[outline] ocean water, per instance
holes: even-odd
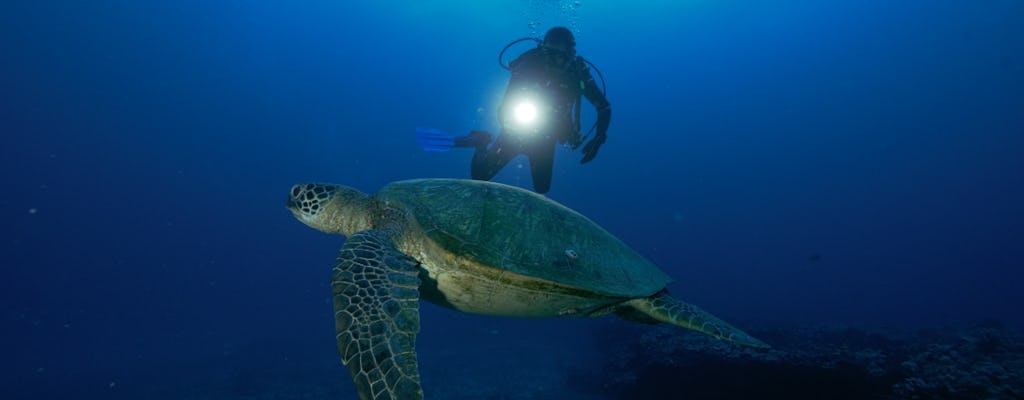
[[[304,227],[283,206],[291,184],[311,181],[341,183],[371,193],[391,181],[430,177],[468,178],[471,152],[425,153],[415,143],[414,128],[425,125],[452,132],[497,128],[496,109],[508,77],[496,57],[506,43],[562,24],[575,31],[579,53],[601,68],[614,112],[607,142],[594,162],[580,165],[581,152],[559,148],[549,197],[593,219],[671,275],[670,292],[779,346],[807,329],[920,332],[957,337],[958,328],[978,323],[1017,333],[1024,325],[1024,54],[1024,4],[1013,0],[799,1],[412,1],[6,1],[0,8],[0,260],[1,398],[9,399],[61,398],[250,399],[358,398],[335,349],[329,282],[330,268],[343,239]],[[423,303],[417,347],[425,397],[443,399],[745,398],[711,390],[687,396],[686,384],[667,391],[682,365],[700,372],[720,358],[674,359],[638,370],[639,357],[690,332],[629,323],[618,318],[527,320],[468,315]],[[531,188],[529,167],[518,158],[494,181]],[[926,369],[899,364],[901,379]],[[980,394],[959,392],[949,398],[987,398]],[[592,123],[595,113],[586,105],[583,125]],[[800,396],[774,391],[761,398]],[[505,60],[530,47],[513,46]]]

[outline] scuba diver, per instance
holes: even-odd
[[[485,131],[473,131],[463,136],[453,137],[434,129],[418,128],[417,135],[421,146],[428,151],[444,151],[452,147],[476,148],[471,164],[471,178],[479,180],[490,180],[516,156],[522,154],[528,157],[535,192],[546,193],[550,188],[554,156],[556,144],[565,144],[576,150],[593,131],[595,135],[583,147],[582,164],[593,160],[604,143],[611,116],[611,108],[603,89],[599,88],[590,72],[591,63],[575,53],[575,37],[566,27],[553,27],[545,35],[543,41],[532,38],[519,39],[506,46],[499,55],[499,64],[511,72],[511,77],[498,111],[501,133],[492,145],[492,135]],[[597,110],[597,121],[585,137],[580,135],[580,117],[581,97],[585,97]],[[500,58],[511,45],[526,40],[539,41],[538,46],[525,52],[505,66]]]

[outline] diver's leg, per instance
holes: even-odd
[[[472,179],[481,180],[490,180],[515,157],[518,153],[515,146],[505,138],[509,135],[502,134],[490,148],[477,148],[474,154],[471,164],[471,175]]]
[[[546,193],[550,188],[553,166],[553,159],[555,151],[555,145],[554,141],[545,141],[534,146],[528,155],[534,188],[537,193]]]
[[[460,136],[453,138],[454,147],[474,147],[478,149],[482,148],[486,149],[487,145],[492,141],[493,137],[488,131],[472,130],[466,135]]]

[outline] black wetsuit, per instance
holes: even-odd
[[[512,159],[519,154],[525,154],[529,160],[534,189],[539,193],[546,193],[550,187],[555,147],[557,143],[569,143],[575,148],[579,143],[579,127],[573,115],[573,106],[582,94],[597,110],[596,136],[603,138],[610,123],[611,111],[609,103],[595,81],[582,57],[575,57],[568,62],[557,60],[561,54],[538,47],[524,53],[509,64],[512,74],[498,114],[503,129],[496,141],[488,148],[478,148],[471,163],[471,175],[473,179],[490,180]],[[530,96],[546,104],[537,111],[542,122],[535,132],[525,132],[511,120],[514,107],[521,96]]]

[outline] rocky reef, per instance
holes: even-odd
[[[749,332],[772,345],[772,349],[751,349],[724,343],[700,334],[684,333],[673,327],[617,326],[601,330],[596,341],[607,355],[607,363],[598,371],[579,371],[572,379],[573,387],[588,388],[584,382],[602,382],[600,390],[619,399],[678,398],[697,399],[747,399],[751,398],[822,399],[1024,399],[1024,343],[1020,335],[993,321],[963,326],[907,332],[874,330],[847,326],[818,326],[795,329],[753,329]]]

